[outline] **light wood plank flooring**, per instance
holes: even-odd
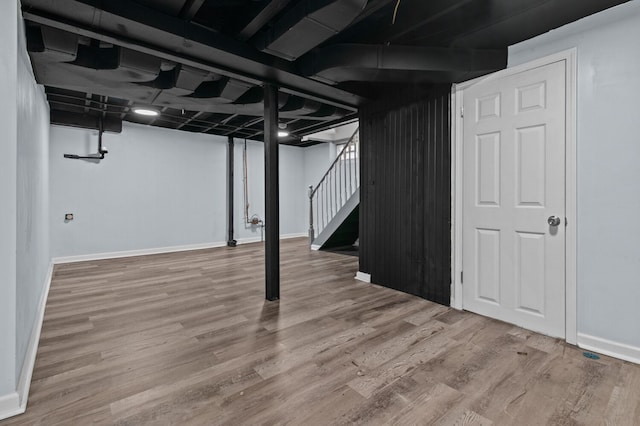
[[[585,358],[580,350],[556,340],[470,313],[460,312],[396,291],[355,281],[357,257],[309,251],[304,239],[282,241],[282,286],[280,302],[264,302],[262,244],[122,259],[69,264],[56,267],[45,317],[27,412],[0,424],[86,425],[91,424],[140,425],[144,424],[217,425],[442,424],[568,425],[579,424],[640,425],[640,366],[606,357],[596,361]]]

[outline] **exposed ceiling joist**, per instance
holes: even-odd
[[[179,125],[176,129],[179,130],[188,125],[193,121],[198,119],[203,115],[207,113],[203,111],[200,111]]]
[[[133,104],[131,101],[127,101],[127,103],[120,115],[120,119],[123,119],[127,114],[130,110]]]
[[[238,116],[238,114],[231,114],[225,118],[221,120],[217,123],[212,125],[205,130],[204,129],[204,133],[208,132],[218,127],[222,127],[226,126],[229,122]],[[223,132],[223,135],[227,136],[225,135],[231,134],[235,132],[235,130]],[[244,126],[242,125],[238,128],[243,128]]]
[[[368,0],[302,0],[286,11],[284,15],[271,24],[266,30],[261,32],[255,39],[255,46],[262,51],[290,61],[294,60],[344,30],[364,10]]]
[[[287,7],[292,0],[271,0],[243,29],[243,30],[238,33],[237,38],[244,41],[249,39],[252,37],[279,13]]]
[[[193,19],[202,6],[205,0],[186,0],[184,5],[180,13],[180,17],[185,20],[190,21]]]
[[[390,96],[400,88],[426,94],[433,84],[458,82],[506,67],[506,47],[628,0],[231,0],[21,0],[26,26],[28,50],[38,82],[45,85],[52,106],[73,123],[92,123],[100,116],[181,130],[261,139],[264,110],[263,84],[280,85],[279,116],[288,124],[292,133],[299,137],[357,117],[357,109],[371,99]],[[137,105],[150,105],[164,112],[155,120],[132,113]],[[295,137],[281,140],[292,144]]]
[[[91,103],[93,96],[93,94],[89,93],[87,93],[85,97],[86,98],[84,112],[85,110],[85,113],[89,112],[89,107]]]
[[[264,117],[260,117],[249,121],[242,125],[242,128],[248,128],[263,121],[264,119]],[[231,134],[231,132],[227,132],[223,133],[223,136],[226,136]]]
[[[143,53],[225,75],[254,84],[262,84],[265,80],[278,84],[283,92],[317,99],[322,102],[353,110],[364,101],[362,97],[309,79],[297,74],[295,67],[288,62],[257,51],[249,46],[225,36],[135,3],[123,0],[112,0],[105,2],[97,0],[67,1],[73,8],[63,8],[46,0],[30,0],[31,5],[23,11],[25,19],[55,28],[125,47]],[[93,17],[97,14],[101,17],[96,24]],[[156,43],[162,39],[162,46]],[[97,8],[98,3],[103,10]]]

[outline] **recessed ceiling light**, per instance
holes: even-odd
[[[151,108],[141,107],[136,107],[132,110],[137,114],[147,116],[155,116],[159,115],[159,111],[156,110]]]
[[[279,131],[278,132],[278,137],[285,137],[289,136],[289,132],[281,130]]]

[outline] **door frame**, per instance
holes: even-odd
[[[451,307],[459,310],[463,309],[463,286],[461,278],[462,267],[463,197],[463,120],[461,120],[464,90],[476,84],[498,79],[557,62],[565,61],[566,118],[565,151],[565,212],[567,221],[565,239],[565,340],[571,344],[577,344],[577,268],[576,259],[577,249],[576,226],[577,195],[576,188],[576,120],[577,48],[567,50],[468,81],[453,85],[451,95],[451,204],[452,219],[451,228]]]

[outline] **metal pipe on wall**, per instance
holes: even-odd
[[[227,193],[228,197],[227,201],[228,225],[228,233],[227,246],[232,247],[236,247],[237,242],[234,238],[234,166],[234,138],[230,136],[228,138],[228,153],[227,176],[228,191]]]

